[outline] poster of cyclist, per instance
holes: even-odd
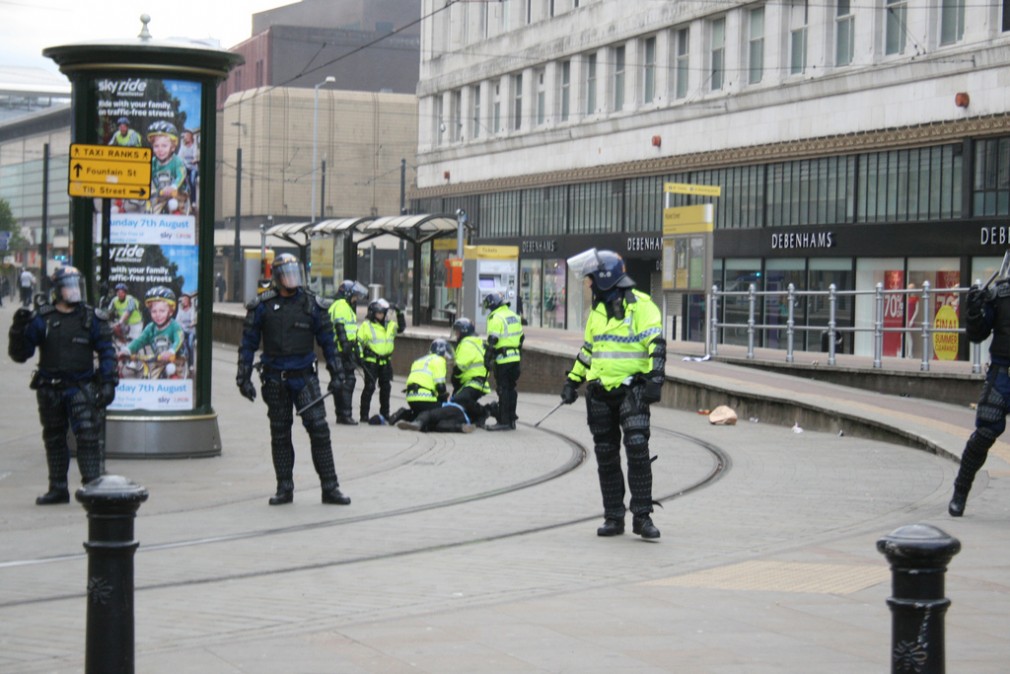
[[[167,411],[195,409],[194,381],[196,372],[195,309],[199,278],[197,208],[201,88],[198,82],[123,77],[96,80],[98,135],[104,144],[152,148],[152,181],[149,200],[115,199],[111,205],[109,298],[108,307],[114,323],[113,333],[119,358],[120,383],[111,409]],[[96,212],[100,212],[101,202],[95,202]]]

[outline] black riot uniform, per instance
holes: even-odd
[[[1006,416],[1010,407],[1010,317],[1010,280],[1005,279],[984,290],[975,285],[969,290],[966,300],[966,332],[970,342],[981,343],[991,334],[993,338],[989,349],[990,362],[976,410],[975,430],[969,438],[963,451],[959,471],[954,483],[954,493],[949,505],[949,514],[954,517],[962,517],[966,504],[967,497],[976,474],[985,463],[989,449],[1006,428]]]
[[[351,500],[341,493],[335,469],[329,431],[316,370],[315,344],[322,349],[330,376],[329,391],[336,396],[341,393],[343,374],[342,365],[336,354],[330,321],[323,301],[302,287],[300,265],[294,255],[282,254],[273,263],[273,287],[249,303],[243,329],[236,382],[243,396],[255,401],[256,392],[251,380],[254,356],[262,341],[262,352],[259,365],[262,394],[268,409],[273,464],[277,481],[277,493],[268,501],[272,505],[289,504],[293,499],[293,478],[294,450],[292,442],[292,429],[295,410],[301,410],[302,423],[309,435],[313,463],[321,482],[323,503],[346,505]]]
[[[70,456],[67,441],[68,429],[74,432],[77,449],[77,461],[83,484],[101,477],[103,461],[100,439],[104,417],[102,411],[114,398],[118,380],[113,342],[107,314],[83,303],[84,291],[80,273],[75,267],[62,267],[53,274],[52,303],[42,304],[33,312],[23,308],[16,312],[9,333],[9,355],[15,362],[24,363],[39,349],[38,369],[33,376],[31,388],[35,389],[48,466],[49,482],[48,492],[37,498],[36,504],[45,505],[69,502],[68,475]],[[94,367],[96,353],[98,358],[98,370]]]

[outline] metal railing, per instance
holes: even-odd
[[[933,325],[932,296],[937,293],[931,289],[929,282],[924,282],[921,289],[884,289],[882,283],[877,283],[874,290],[839,290],[832,283],[826,291],[799,291],[790,283],[785,291],[757,291],[753,283],[747,291],[721,291],[714,285],[706,298],[708,323],[706,338],[706,351],[709,356],[718,356],[719,336],[723,329],[745,329],[747,334],[747,359],[754,359],[755,342],[759,331],[785,331],[786,338],[785,361],[794,363],[795,339],[799,332],[827,332],[827,365],[836,366],[837,339],[844,333],[872,332],[873,354],[873,368],[883,368],[884,334],[899,333],[911,338],[918,334],[921,344],[920,371],[929,372],[934,334],[965,334],[965,329],[960,327],[938,327]],[[836,322],[839,298],[854,297],[871,294],[874,298],[873,327],[841,326]],[[911,325],[903,327],[885,326],[885,305],[887,301],[899,301],[903,317],[907,295],[918,295],[922,314]],[[828,299],[828,320],[826,324],[796,325],[795,310],[798,298],[819,297]],[[769,297],[781,298],[789,310],[784,324],[757,323],[758,300]],[[734,297],[747,299],[747,323],[719,322],[719,301]],[[981,372],[981,345],[972,343],[970,347],[971,371],[976,374]],[[943,288],[938,294],[960,296],[967,293],[969,287]]]

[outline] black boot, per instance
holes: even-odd
[[[511,423],[499,422],[492,426],[487,426],[484,430],[493,431],[504,431],[515,430],[515,426]]]
[[[279,480],[277,484],[277,489],[276,494],[269,499],[269,503],[271,506],[289,504],[293,501],[293,481],[289,480]]]
[[[962,517],[965,508],[968,491],[955,487],[954,492],[949,504],[948,509],[950,516],[955,517]]]
[[[69,491],[66,484],[51,484],[48,492],[36,498],[36,505],[45,505],[64,504],[69,503],[70,499]]]
[[[604,524],[597,529],[597,535],[603,537],[609,537],[623,534],[625,529],[624,519],[606,518]]]
[[[660,538],[660,531],[656,528],[648,514],[634,516],[633,521],[633,533],[637,534],[646,539],[655,539]]]
[[[321,501],[324,504],[347,505],[351,504],[351,499],[343,494],[336,484],[329,486],[323,486]]]
[[[358,422],[349,416],[341,416],[337,418],[337,425],[348,425],[352,426],[354,425],[358,425]]]

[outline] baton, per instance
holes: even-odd
[[[545,415],[538,421],[532,426],[537,427],[548,418],[565,404],[565,402],[561,401]]]
[[[986,283],[981,290],[986,290],[997,276],[1003,271],[1007,269],[1010,262],[1010,249],[1005,254],[1002,262],[1000,266],[989,278]]]
[[[300,409],[296,409],[295,414],[300,416],[308,409],[320,403],[332,394],[331,390],[327,392],[316,399],[308,403]]]

